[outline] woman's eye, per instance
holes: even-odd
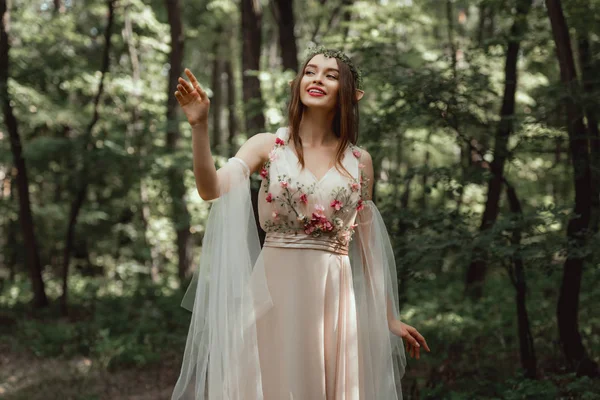
[[[326,75],[329,77],[335,79],[337,79],[337,76],[333,75]]]
[[[308,75],[309,74],[314,74],[314,72],[312,71],[307,71],[304,73]]]

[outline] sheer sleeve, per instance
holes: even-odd
[[[220,196],[213,202],[207,222],[200,263],[182,300],[182,306],[192,313],[180,375],[173,392],[171,400],[263,400],[262,385],[257,342],[256,320],[273,305],[267,285],[254,215],[250,198],[249,168],[242,159],[233,157],[218,171]]]
[[[395,260],[391,244],[384,222],[376,205],[370,200],[366,200],[357,215],[355,233],[350,245],[350,254],[357,307],[360,346],[364,353],[362,362],[365,370],[365,398],[382,399],[402,399],[400,381],[405,372],[406,360],[402,339],[390,332],[388,325],[388,318],[398,318],[398,286]]]

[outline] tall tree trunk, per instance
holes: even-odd
[[[65,11],[63,6],[61,0],[53,0],[54,8],[53,12],[56,14],[57,13],[62,13]]]
[[[516,301],[517,315],[521,365],[525,371],[525,376],[531,379],[535,379],[537,375],[537,364],[533,337],[531,332],[526,300],[527,290],[524,265],[518,250],[511,258],[512,267],[509,267],[509,275],[516,291]],[[507,198],[511,212],[519,219],[518,223],[522,223],[522,208],[514,187],[505,181]],[[521,244],[521,227],[517,224],[512,233],[511,242],[512,246],[519,248]]]
[[[265,120],[263,112],[264,104],[262,97],[259,77],[250,71],[258,71],[260,68],[260,60],[262,41],[262,13],[260,4],[260,0],[241,0],[242,38],[242,82],[244,109],[245,129],[248,137],[265,130]],[[261,246],[264,242],[265,237],[265,233],[260,226],[258,211],[258,193],[259,189],[258,185],[254,184],[251,187],[251,199]]]
[[[263,113],[264,104],[262,97],[259,77],[249,71],[258,71],[260,68],[260,60],[262,41],[262,34],[261,30],[262,22],[262,12],[259,0],[241,0],[242,36],[242,61],[243,99],[244,103],[246,131],[249,137],[264,130],[265,128],[265,119]]]
[[[184,37],[182,28],[181,13],[179,0],[165,0],[170,28],[171,46],[169,61],[170,65],[168,87],[166,148],[174,156],[177,152],[180,138],[179,123],[179,108],[177,100],[173,94],[177,90],[178,80],[182,67],[184,44]],[[185,281],[190,276],[192,260],[192,246],[190,228],[190,222],[191,218],[187,208],[185,197],[186,193],[183,170],[180,166],[173,165],[168,169],[167,176],[170,194],[172,201],[172,219],[177,238],[178,260],[178,274],[180,281]]]
[[[482,233],[492,227],[496,220],[499,212],[499,204],[502,187],[504,167],[505,161],[508,155],[508,141],[513,129],[513,123],[515,104],[515,96],[518,76],[517,71],[517,63],[521,40],[527,28],[527,17],[532,4],[532,0],[516,0],[516,15],[510,33],[506,56],[505,71],[505,80],[503,100],[500,115],[500,120],[495,137],[494,158],[490,165],[491,177],[488,183],[487,199],[480,227]],[[466,282],[466,291],[472,298],[477,299],[483,295],[483,285],[485,278],[487,266],[487,255],[483,247],[475,247],[473,252],[470,264],[467,271]]]
[[[212,82],[211,87],[212,85],[213,96],[211,100],[212,122],[212,133],[211,148],[214,154],[223,154],[221,147],[222,128],[221,124],[222,116],[222,91],[222,81],[221,77],[223,72],[223,62],[221,54],[221,43],[223,28],[220,24],[215,30],[214,34],[215,40],[213,44]]]
[[[424,213],[427,209],[427,200],[430,193],[429,188],[428,190],[429,177],[431,169],[430,160],[431,162],[431,154],[429,150],[429,147],[431,143],[431,138],[432,134],[431,131],[427,135],[425,144],[426,148],[421,178],[421,185],[423,190],[421,194],[420,203],[420,207]]]
[[[238,125],[236,111],[235,79],[233,72],[232,64],[230,60],[226,60],[224,67],[227,77],[227,98],[228,120],[228,131],[227,144],[229,157],[233,157],[236,151],[234,143],[235,137],[237,135]]]
[[[349,46],[348,39],[349,34],[350,22],[352,18],[352,7],[354,0],[342,0],[343,13],[342,18],[343,29],[342,36],[345,44],[344,46],[347,51]]]
[[[15,167],[17,172],[16,179],[19,198],[19,217],[25,248],[26,263],[29,271],[34,296],[33,301],[34,307],[39,308],[47,306],[48,302],[42,277],[42,267],[36,238],[29,194],[29,184],[25,159],[23,155],[22,144],[18,127],[18,123],[14,114],[9,95],[8,87],[10,42],[8,34],[9,29],[6,25],[9,20],[9,13],[6,0],[0,0],[0,97],[2,104],[4,120],[10,139],[10,145]]]
[[[297,73],[298,69],[297,47],[295,33],[294,34],[295,26],[293,7],[293,0],[274,0],[276,4],[278,12],[278,19],[277,17],[279,36],[279,44],[281,52],[283,66],[284,70],[292,70]]]
[[[578,35],[578,51],[580,59],[582,84],[584,103],[583,107],[587,121],[587,126],[590,139],[591,184],[592,218],[591,216],[590,228],[592,232],[597,233],[599,229],[600,219],[600,136],[597,113],[600,108],[596,97],[600,94],[597,87],[595,75],[600,67],[600,63],[596,62],[592,59],[592,51],[587,31]]]
[[[572,247],[568,251],[566,260],[563,267],[563,275],[557,307],[557,316],[559,336],[569,368],[577,371],[578,375],[598,376],[598,366],[588,355],[582,342],[578,324],[579,298],[584,260],[580,252],[586,245],[591,215],[591,194],[589,189],[591,185],[590,159],[582,106],[575,101],[579,91],[568,27],[562,9],[561,0],[546,0],[546,6],[551,24],[562,81],[566,91],[564,99],[567,116],[567,128],[570,144],[570,150],[573,166],[575,193],[574,217],[569,222],[567,228],[567,236]]]
[[[114,22],[114,16],[115,0],[107,0],[108,14],[108,18],[105,30],[105,45],[103,53],[101,71],[101,77],[96,95],[93,102],[93,114],[92,119],[88,125],[85,134],[83,142],[82,160],[83,164],[82,169],[76,174],[77,186],[75,197],[71,203],[70,207],[66,239],[63,254],[63,260],[62,293],[60,301],[62,315],[68,315],[68,281],[70,261],[74,246],[76,225],[78,217],[86,197],[89,183],[88,174],[91,168],[90,161],[90,153],[95,150],[95,144],[92,137],[92,132],[94,127],[99,119],[99,102],[104,90],[104,80],[109,69],[112,27]]]

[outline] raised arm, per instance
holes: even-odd
[[[198,193],[203,200],[210,200],[218,198],[226,185],[228,168],[221,168],[217,172],[211,152],[208,130],[208,117],[210,105],[210,101],[206,93],[201,87],[193,73],[186,67],[185,72],[189,79],[189,82],[180,77],[178,86],[175,95],[192,128],[193,169]],[[234,157],[240,158],[248,168],[251,175],[268,159],[268,153],[274,142],[274,134],[262,133],[253,136],[247,140]]]

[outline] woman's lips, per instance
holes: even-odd
[[[323,89],[313,86],[312,86],[307,89],[308,94],[314,97],[321,97],[325,95],[325,91]]]

